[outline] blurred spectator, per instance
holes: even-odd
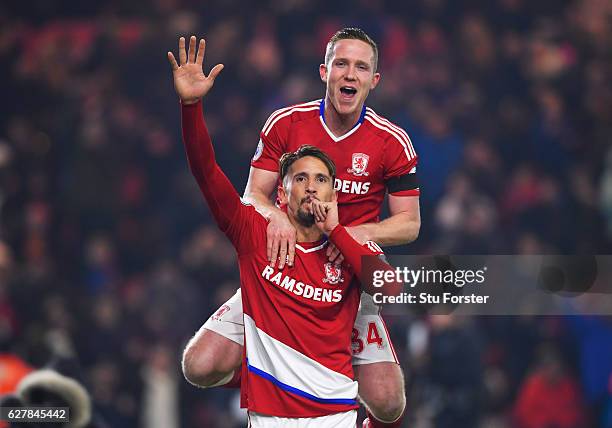
[[[178,413],[178,385],[179,379],[177,367],[175,363],[176,356],[168,347],[161,345],[154,348],[147,365],[143,369],[142,376],[144,384],[141,426],[148,428],[176,428],[180,426],[180,421]]]
[[[588,425],[583,408],[584,401],[577,382],[566,370],[557,350],[551,347],[544,347],[540,349],[536,369],[526,378],[518,394],[514,410],[514,415],[518,428],[546,428],[550,427],[563,428],[576,428]]]
[[[474,325],[464,318],[452,315],[432,315],[429,319],[424,345],[416,346],[414,356],[422,365],[415,366],[415,379],[411,389],[415,394],[407,394],[416,402],[408,408],[420,409],[416,414],[416,425],[426,424],[443,428],[476,426],[480,418],[483,388],[482,379],[481,343]],[[423,352],[420,356],[418,351]]]
[[[0,379],[0,395],[6,394],[15,391],[18,384],[25,376],[33,370],[27,363],[17,356],[9,353],[0,353],[0,371],[3,375]]]
[[[576,339],[579,355],[579,371],[586,400],[586,404],[592,408],[593,419],[599,420],[603,417],[610,390],[609,380],[612,375],[612,320],[608,317],[599,317],[574,315],[566,317],[566,321]]]
[[[601,183],[600,203],[602,212],[605,217],[607,225],[607,234],[609,238],[612,238],[612,149],[610,149],[606,157],[606,167],[602,176]]]

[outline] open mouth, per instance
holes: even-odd
[[[352,97],[353,96],[357,93],[357,89],[349,86],[344,86],[340,88],[340,92],[344,95],[348,97]]]

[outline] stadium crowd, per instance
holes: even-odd
[[[612,3],[604,0],[465,0],[371,1],[271,0],[261,2],[168,0],[140,3],[107,0],[82,3],[33,1],[0,5],[0,345],[0,367],[39,367],[47,363],[50,353],[69,350],[77,354],[99,416],[112,428],[244,427],[244,414],[238,411],[235,390],[196,390],[181,378],[179,359],[186,340],[238,287],[237,265],[232,247],[214,225],[186,165],[180,137],[179,110],[166,57],[180,35],[206,36],[208,65],[223,62],[226,67],[204,104],[220,164],[239,190],[243,190],[261,126],[273,109],[323,96],[317,70],[329,36],[347,24],[363,28],[379,43],[381,84],[370,96],[367,104],[407,130],[420,156],[422,227],[417,242],[394,252],[440,254],[607,254],[612,248]],[[612,317],[568,316],[463,317],[458,316],[387,317],[408,382],[408,427],[561,428],[612,427]],[[15,380],[0,372],[0,394],[11,390]]]

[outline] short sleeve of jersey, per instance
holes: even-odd
[[[274,172],[278,172],[279,162],[280,158],[286,151],[286,144],[290,119],[283,115],[284,108],[273,113],[266,122],[260,133],[260,138],[254,155],[251,162],[251,166],[262,169]]]
[[[363,247],[367,250],[373,255],[384,255],[384,253],[382,249],[378,244],[373,241],[366,241],[363,245]]]
[[[381,247],[376,243],[372,241],[366,241],[362,246],[366,253],[361,255],[366,256],[375,256],[381,260],[385,263],[387,263],[387,260],[383,251]],[[358,287],[362,288],[362,282],[361,282],[364,278],[371,277],[371,274],[367,274],[373,269],[375,269],[376,264],[366,262],[362,256],[362,269],[361,274],[362,276],[356,275],[355,279]]]
[[[376,242],[372,241],[367,241],[361,245],[362,251],[359,251],[359,257],[370,256],[377,256],[386,262],[386,258],[382,249]],[[348,265],[351,267],[351,270],[356,276],[357,281],[359,282],[359,278],[352,265]]]
[[[384,261],[384,262],[388,262],[387,261],[385,254],[383,250],[376,242],[370,241],[366,241],[363,245],[363,247],[367,249],[371,254],[372,255],[376,255],[380,259]]]
[[[390,133],[385,142],[385,148],[383,156],[384,168],[384,179],[390,194],[398,196],[419,196],[419,189],[416,176],[418,157],[410,139],[407,133],[401,128],[394,126],[393,133]]]

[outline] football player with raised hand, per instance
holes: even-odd
[[[259,142],[253,159],[244,197],[269,219],[266,248],[270,266],[290,270],[294,264],[296,251],[296,232],[285,211],[273,201],[279,178],[278,162],[284,153],[293,151],[306,143],[320,148],[332,158],[338,167],[334,184],[338,197],[340,222],[358,242],[373,241],[383,246],[406,244],[416,239],[420,228],[419,191],[416,173],[417,155],[406,132],[365,105],[369,92],[377,87],[381,77],[378,71],[378,46],[366,33],[357,28],[345,28],[335,33],[327,45],[324,63],[319,66],[320,79],[326,84],[325,98],[280,109],[271,114],[261,130]],[[368,295],[364,294],[352,333],[353,363],[359,382],[359,395],[371,414],[363,426],[378,427],[400,426],[405,406],[405,387],[402,373],[379,308]],[[240,351],[244,341],[240,290],[209,319],[189,343],[184,354],[184,374],[192,382],[204,386],[236,383]],[[331,244],[327,250],[329,261],[339,263],[343,257],[338,248]],[[390,217],[380,221],[381,206],[387,192]]]
[[[202,70],[205,43],[201,40],[196,54],[196,38],[191,37],[187,54],[183,37],[179,43],[179,63],[170,52],[168,58],[172,67],[175,87],[181,101],[183,139],[190,169],[219,227],[231,241],[238,254],[242,294],[244,345],[242,363],[242,381],[243,403],[249,410],[249,426],[257,428],[354,428],[356,423],[358,386],[353,373],[350,329],[354,324],[359,304],[359,292],[397,294],[402,290],[397,284],[388,284],[379,290],[371,282],[358,279],[371,277],[371,270],[392,271],[375,242],[367,241],[364,245],[357,242],[340,222],[334,182],[336,171],[335,163],[319,148],[305,145],[283,155],[279,162],[278,198],[296,232],[296,252],[292,270],[270,265],[265,244],[269,220],[253,206],[243,201],[216,162],[213,146],[203,117],[202,98],[208,93],[223,66],[216,65],[207,77]],[[341,264],[329,262],[326,250],[332,242],[344,255],[345,261]],[[371,265],[362,265],[362,256],[373,256]]]

